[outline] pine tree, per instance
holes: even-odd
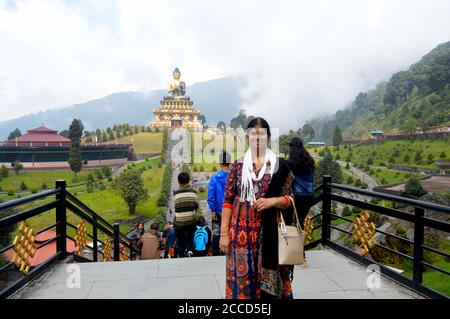
[[[316,186],[322,183],[322,179],[324,175],[330,175],[334,183],[342,183],[343,178],[341,166],[337,162],[333,160],[331,152],[325,150],[325,155],[323,159],[319,163],[315,171],[314,180]]]
[[[71,141],[71,143],[68,162],[72,171],[74,172],[76,177],[78,172],[80,172],[82,168],[82,162],[80,146],[81,138],[84,127],[80,119],[74,119],[71,124],[69,130],[69,138]]]
[[[114,181],[113,186],[119,193],[127,205],[129,209],[129,214],[134,214],[136,210],[138,203],[144,202],[148,200],[149,196],[148,190],[144,187],[144,182],[139,172],[133,171],[125,171],[118,177]]]
[[[419,180],[415,178],[410,178],[406,183],[404,192],[402,192],[402,196],[410,198],[417,199],[421,197],[427,193],[422,186]]]
[[[19,176],[20,171],[24,168],[22,163],[19,161],[15,161],[14,164],[14,170],[17,176],[18,174]]]
[[[9,173],[7,167],[3,164],[0,168],[0,177],[4,177],[4,178],[9,176]]]
[[[339,146],[342,142],[342,134],[339,126],[337,125],[336,125],[333,136],[333,145],[338,148]]]
[[[9,140],[13,140],[17,137],[21,137],[22,136],[21,132],[17,127],[14,131],[9,134],[8,139]]]

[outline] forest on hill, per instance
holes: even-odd
[[[310,122],[316,133],[316,139],[327,141],[332,139],[334,127],[339,126],[342,130],[344,139],[366,136],[370,130],[380,129],[386,132],[395,133],[401,132],[411,133],[417,130],[426,130],[433,126],[450,124],[450,41],[439,45],[428,53],[418,62],[412,65],[408,70],[395,73],[388,82],[379,83],[374,90],[359,93],[347,109],[337,111],[332,117],[311,120]]]

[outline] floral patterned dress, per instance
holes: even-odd
[[[262,220],[262,213],[250,207],[250,202],[240,202],[242,163],[234,162],[227,179],[223,207],[232,209],[232,213],[229,230],[230,242],[230,248],[226,257],[226,299],[260,299],[261,289],[279,298],[292,298],[291,280],[292,276],[290,268],[286,266],[279,266],[278,270],[263,269],[261,256]],[[254,183],[254,190],[256,199],[264,197],[269,187],[270,181],[270,162],[266,167],[266,172],[261,180]],[[288,178],[283,188],[288,195],[292,195],[292,178]],[[259,171],[253,166],[257,176]]]

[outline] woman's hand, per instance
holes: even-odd
[[[228,234],[226,235],[222,235],[221,233],[220,238],[219,247],[221,251],[225,252],[223,253],[228,253],[230,244],[230,239]]]
[[[278,202],[278,198],[274,197],[276,198],[259,198],[253,205],[254,208],[258,211],[260,211],[268,209],[275,206]]]

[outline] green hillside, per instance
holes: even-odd
[[[424,130],[437,125],[450,124],[450,41],[438,46],[427,54],[417,63],[412,65],[408,70],[395,73],[388,82],[379,84],[374,90],[359,93],[349,108],[337,112],[333,117],[326,119],[315,119],[310,122],[316,132],[316,139],[330,141],[336,124],[342,129],[344,139],[366,136],[371,129],[381,129],[387,132],[412,132],[416,130]]]
[[[392,165],[399,165],[420,168],[436,169],[435,160],[450,160],[450,142],[446,139],[440,140],[401,140],[381,142],[376,144],[351,146],[342,146],[338,149],[331,147],[330,150],[333,157],[341,161],[352,163],[370,175],[380,184],[392,183],[406,180],[412,177],[418,177],[423,176],[423,174],[408,172],[403,172],[392,169],[390,169]],[[308,147],[309,151],[313,154],[321,153],[324,147]],[[344,172],[350,173],[350,171],[344,169]]]
[[[346,161],[358,164],[367,164],[377,166],[387,166],[397,164],[418,167],[435,169],[435,160],[450,158],[450,142],[446,140],[420,141],[410,140],[400,140],[396,141],[389,141],[373,145],[361,145],[348,148],[340,147],[340,149],[331,151],[334,157],[339,153],[339,157],[342,161]]]
[[[124,137],[118,140],[119,143],[132,143],[135,153],[160,153],[162,148],[162,133],[148,133],[144,132],[140,133],[130,136]]]

